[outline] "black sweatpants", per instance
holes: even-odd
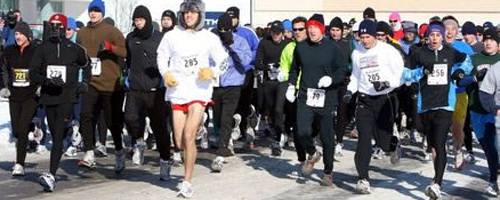
[[[93,86],[89,86],[89,90],[82,96],[82,116],[81,129],[86,151],[94,150],[95,142],[94,133],[97,119],[102,109],[104,109],[106,125],[110,130],[112,135],[116,151],[123,149],[122,142],[122,131],[124,119],[124,115],[122,109],[124,98],[124,92],[121,91],[117,92],[100,92]]]
[[[390,152],[395,150],[397,143],[397,138],[392,135],[393,131],[394,117],[394,108],[391,95],[370,96],[365,94],[359,94],[356,109],[356,125],[358,132],[358,141],[355,156],[355,164],[360,179],[369,179],[369,167],[372,155],[371,152],[372,145],[371,144],[372,138],[376,141],[376,145],[386,152]]]
[[[272,123],[272,127],[274,128],[276,136],[275,141],[280,141],[281,135],[284,131],[284,113],[285,95],[288,85],[289,84],[285,82],[281,83],[278,81],[265,81],[263,85],[264,87],[265,99],[265,103],[266,109],[269,115],[273,119]]]
[[[346,103],[343,102],[343,97],[347,91],[347,87],[345,86],[340,86],[338,91],[339,93],[338,97],[339,97],[338,101],[340,102],[337,111],[336,127],[335,131],[336,135],[336,143],[338,144],[343,142],[343,137],[346,131],[346,129],[348,125],[354,116],[355,104],[355,100],[354,95],[350,102]]]
[[[250,71],[245,73],[245,79],[244,83],[241,87],[240,97],[238,102],[238,106],[236,111],[242,118],[242,120],[240,124],[240,130],[242,134],[246,133],[246,129],[248,126],[247,118],[251,115],[251,111],[250,106],[252,102],[252,97],[254,81],[253,71]]]
[[[333,170],[334,152],[335,145],[334,136],[334,124],[332,123],[335,117],[334,114],[335,105],[328,105],[323,108],[313,108],[306,105],[306,101],[299,99],[297,102],[297,124],[301,124],[297,128],[297,133],[300,144],[304,147],[305,151],[310,155],[316,154],[316,149],[313,134],[313,126],[314,122],[319,122],[320,129],[319,133],[320,137],[323,147],[323,161],[325,166],[324,171],[325,174],[331,174]]]
[[[154,134],[161,160],[170,160],[170,136],[167,130],[167,124],[169,120],[167,114],[167,105],[164,99],[165,95],[165,89],[160,89],[154,92],[132,91],[127,92],[127,99],[125,107],[125,122],[130,133],[135,140],[144,137],[145,121],[146,115],[149,116],[151,128]]]
[[[219,148],[227,148],[230,140],[231,136],[232,129],[234,125],[233,115],[235,114],[240,98],[241,88],[240,86],[232,86],[228,87],[220,87],[214,88],[212,100],[214,101],[213,109],[214,125],[218,128],[219,134]]]
[[[305,150],[300,141],[297,131],[298,131],[297,126],[297,100],[292,103],[291,103],[287,101],[285,103],[285,132],[287,132],[293,136],[293,140],[295,147],[299,163],[300,162],[304,162],[306,159],[306,154]],[[314,133],[312,137],[314,138]],[[315,131],[313,128],[313,132]]]
[[[58,168],[63,151],[63,140],[66,135],[66,129],[70,121],[74,104],[70,102],[56,105],[46,105],[45,107],[48,124],[52,137],[53,146],[52,147],[50,157],[50,173],[55,176]]]
[[[452,122],[452,112],[443,110],[437,110],[433,111],[428,111],[421,114],[421,118],[424,129],[424,133],[427,137],[428,145],[436,150],[436,157],[434,160],[434,169],[435,171],[434,182],[442,186],[443,177],[445,169],[446,163],[446,155],[445,144],[446,138],[451,126]]]
[[[470,108],[468,105],[467,109],[467,113],[465,122],[463,130],[464,132],[464,144],[466,148],[467,152],[474,154],[473,153],[473,148],[472,144],[473,140],[472,133],[472,129],[470,113]],[[469,96],[471,96],[470,94]]]
[[[9,100],[9,108],[11,121],[12,131],[13,136],[17,138],[16,149],[16,163],[24,166],[25,162],[27,148],[28,142],[28,136],[31,122],[35,114],[38,105],[35,99],[28,99],[24,101],[15,101]]]

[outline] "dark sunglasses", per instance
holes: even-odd
[[[305,28],[293,28],[293,30],[294,32],[301,31],[305,30]]]
[[[378,34],[377,32],[377,36],[381,37],[385,37],[387,35],[385,34]]]
[[[395,23],[399,21],[396,20],[389,20],[390,23]]]

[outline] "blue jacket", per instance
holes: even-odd
[[[256,57],[258,46],[260,41],[259,40],[255,32],[249,28],[243,26],[239,26],[236,30],[235,33],[239,36],[245,39],[247,43],[251,50],[252,56],[252,58],[250,64],[245,65],[245,71],[247,72],[254,68],[254,64]]]
[[[245,78],[246,68],[250,63],[252,59],[252,52],[248,44],[245,39],[237,35],[238,34],[233,33],[233,40],[234,42],[231,49],[226,49],[229,55],[228,64],[228,69],[221,75],[219,79],[220,87],[239,86],[243,85]]]
[[[10,28],[7,24],[2,31],[2,37],[5,41],[5,47],[15,44],[15,33],[13,28]]]
[[[409,55],[409,52],[410,48],[412,45],[420,43],[420,39],[417,37],[412,43],[408,44],[405,42],[404,38],[400,40],[399,41],[400,44],[402,48],[406,54],[407,55]]]
[[[473,49],[470,46],[470,45],[464,42],[456,40],[451,45],[453,48],[462,53],[464,53],[468,55],[468,56],[472,56],[474,53]],[[465,92],[465,88],[463,87],[458,87],[457,86],[456,91],[457,94]],[[458,68],[461,66],[457,66],[461,64],[456,64],[455,63],[454,68]],[[471,62],[470,65],[472,65]],[[470,63],[470,60],[469,61]]]

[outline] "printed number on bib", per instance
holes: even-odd
[[[13,86],[16,87],[26,87],[30,85],[29,78],[29,70],[27,69],[14,69],[14,77]]]
[[[380,81],[380,76],[379,71],[374,71],[376,72],[367,73],[368,77],[368,81],[371,83],[378,81]]]
[[[183,59],[184,67],[189,68],[196,67],[199,63],[196,57],[193,57],[189,58],[185,58]]]
[[[61,77],[61,78],[65,84],[66,82],[66,66],[56,65],[48,65],[47,68],[47,78],[51,79],[54,78]]]
[[[99,76],[101,74],[102,70],[101,62],[100,58],[91,58],[91,72],[93,76]]]
[[[434,71],[428,76],[428,80],[427,81],[428,85],[447,85],[448,83],[448,68],[447,64],[435,64],[434,67]]]
[[[319,108],[323,108],[324,107],[325,97],[325,90],[321,89],[316,89],[308,88],[307,91],[307,96],[306,105],[313,107]]]

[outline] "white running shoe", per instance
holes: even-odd
[[[73,120],[71,124],[72,133],[71,136],[72,146],[76,146],[80,145],[81,141],[82,141],[82,137],[79,131],[80,125],[78,121],[74,120]]]
[[[487,186],[486,192],[487,194],[493,197],[497,197],[498,195],[499,187],[498,189],[498,184],[496,183],[489,183],[488,188]]]
[[[104,145],[99,142],[97,142],[95,149],[95,154],[100,157],[107,157],[107,150],[105,146],[106,145]]]
[[[125,163],[126,157],[125,150],[123,149],[121,150],[116,152],[115,159],[115,164],[114,171],[115,169],[115,174],[119,174],[124,171],[125,167],[126,167]]]
[[[435,200],[439,199],[441,196],[441,190],[439,185],[435,183],[432,184],[426,187],[425,191],[425,195],[429,197],[431,198],[429,199]]]
[[[178,152],[174,152],[173,154],[173,158],[174,166],[179,167],[177,166],[182,166],[183,164],[181,153],[180,151]]]
[[[343,143],[338,143],[335,147],[335,155],[337,156],[341,156],[345,155],[343,153]]]
[[[375,159],[379,160],[383,158],[384,157],[384,153],[379,147],[375,147],[373,148],[373,152],[372,156],[374,160]]]
[[[194,192],[194,188],[193,188],[192,184],[186,181],[184,181],[177,186],[177,187],[179,190],[178,195],[176,196],[181,197],[188,198],[192,197]]]
[[[205,130],[201,138],[200,145],[201,148],[204,149],[208,149],[209,147],[209,145],[208,132],[207,132],[205,127],[202,128]]]
[[[284,133],[282,133],[280,137],[280,140],[279,145],[281,148],[285,147],[285,146],[288,141],[288,136]]]
[[[83,160],[82,160],[78,162],[78,166],[92,168],[94,168],[96,164],[95,161],[94,151],[90,150],[85,153]]]
[[[242,119],[240,114],[235,114],[233,115],[234,123],[235,123],[231,133],[231,138],[234,140],[238,140],[241,136],[241,131],[239,127]]]
[[[168,181],[170,178],[170,174],[173,163],[173,161],[171,160],[166,160],[160,159],[160,180],[163,181]]]
[[[71,147],[67,147],[69,148],[66,150],[64,155],[68,157],[73,157],[77,156],[77,148],[73,146],[69,146]]]
[[[224,157],[220,156],[217,156],[213,161],[211,165],[211,168],[213,172],[215,172],[220,173],[222,171],[224,162]]]
[[[139,166],[143,164],[144,160],[144,153],[146,146],[145,142],[143,141],[139,142],[139,140],[135,145],[133,150],[133,154],[132,159],[133,164]]]
[[[356,187],[356,191],[361,194],[369,194],[371,193],[370,186],[369,182],[365,179],[362,179],[358,180]]]
[[[42,187],[43,187],[44,191],[49,192],[53,192],[53,191],[55,187],[55,177],[50,173],[44,172],[39,178],[39,182]]]
[[[281,155],[283,151],[283,150],[281,146],[280,142],[274,142],[271,146],[271,154],[274,156],[281,156]]]
[[[40,144],[40,143],[43,138],[44,134],[41,128],[41,121],[40,119],[35,117],[33,120],[34,126],[33,136],[33,140]]]
[[[12,171],[12,176],[24,176],[25,174],[24,167],[21,165],[17,163],[13,166]]]

